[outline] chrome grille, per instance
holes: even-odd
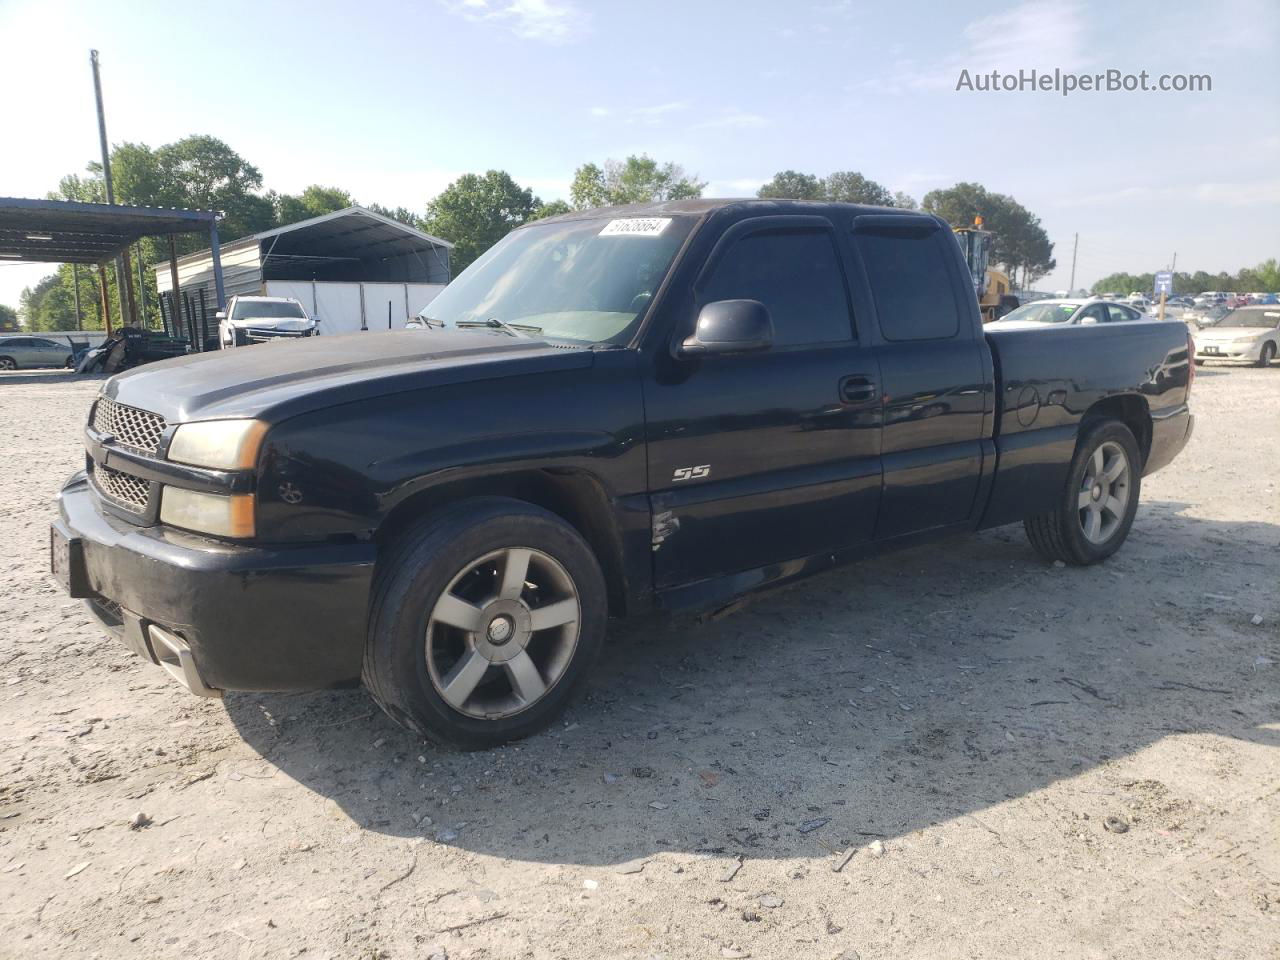
[[[120,506],[135,513],[143,513],[147,507],[150,483],[141,478],[115,470],[102,464],[94,464],[92,475],[96,486],[102,495]]]
[[[94,429],[100,433],[111,435],[121,444],[145,453],[155,453],[162,435],[167,425],[163,418],[155,414],[118,403],[106,397],[99,397],[94,407],[92,421]]]

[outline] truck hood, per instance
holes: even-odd
[[[179,357],[135,368],[109,379],[102,392],[118,402],[159,414],[172,423],[194,420],[246,417],[276,422],[298,414],[338,404],[443,384],[590,366],[594,356],[591,350],[551,345],[547,341],[511,336],[501,331],[432,329],[317,337]]]

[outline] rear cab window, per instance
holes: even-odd
[[[891,226],[885,217],[886,224],[868,228],[855,227],[854,245],[865,267],[878,318],[881,335],[889,342],[951,339],[960,332],[960,313],[949,265],[950,253],[944,245],[947,240],[938,229],[920,228],[916,218],[905,218],[903,227]]]

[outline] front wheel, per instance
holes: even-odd
[[[12,371],[17,369],[17,364],[11,357],[0,357],[0,371]]]
[[[1277,350],[1275,342],[1267,341],[1261,348],[1259,359],[1256,365],[1261,368],[1268,367],[1276,355]]]
[[[1103,421],[1088,429],[1079,442],[1059,504],[1055,510],[1026,520],[1024,526],[1032,546],[1044,559],[1078,565],[1087,565],[1099,562],[1117,551],[1127,537],[1138,505],[1141,482],[1141,455],[1132,433],[1125,425],[1111,420]]]
[[[557,516],[523,501],[487,497],[454,505],[402,535],[378,563],[362,679],[375,700],[394,720],[434,741],[467,749],[484,749],[530,735],[551,723],[571,700],[599,650],[606,630],[607,605],[604,579],[594,554],[579,533]]]

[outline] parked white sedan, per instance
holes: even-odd
[[[993,330],[1046,328],[1052,325],[1065,326],[1139,321],[1150,318],[1130,306],[1096,298],[1077,299],[1069,298],[1054,298],[1034,301],[1012,311],[1001,318],[986,325],[986,329]]]
[[[1200,364],[1207,360],[1249,361],[1266,368],[1280,351],[1280,306],[1246,306],[1229,311],[1216,322],[1199,330],[1194,336],[1196,344],[1196,363]]]

